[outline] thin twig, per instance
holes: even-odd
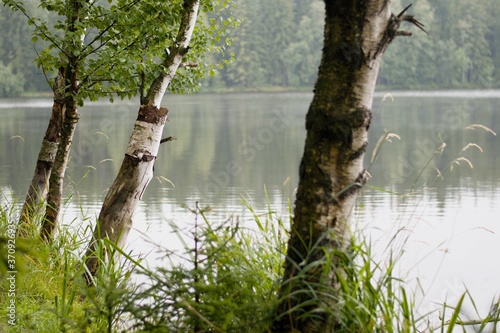
[[[165,138],[164,138],[160,140],[160,144],[164,143],[165,142],[173,141],[177,140],[177,138],[170,136]]]

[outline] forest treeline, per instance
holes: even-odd
[[[398,38],[389,48],[385,55],[378,81],[379,85],[390,88],[424,89],[447,88],[491,88],[500,86],[500,35],[499,6],[495,5],[496,0],[471,1],[465,0],[415,0],[411,12],[423,23],[429,34],[416,33],[416,27],[407,27],[415,34],[408,38]],[[237,5],[229,15],[242,21],[241,26],[232,33],[232,45],[226,49],[226,55],[234,53],[234,61],[213,77],[205,80],[200,90],[251,90],[277,87],[310,89],[315,83],[321,53],[324,10],[322,0],[300,0],[236,0]],[[31,28],[21,14],[0,6],[0,77],[0,97],[15,96],[28,92],[48,91],[49,87],[41,70],[33,60],[43,47],[40,41],[34,43],[31,37]],[[394,0],[392,6],[394,14],[400,11],[410,2]],[[35,8],[38,2],[31,0],[26,2]],[[346,52],[351,52],[346,45]]]

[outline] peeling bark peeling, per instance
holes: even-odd
[[[421,28],[421,24],[411,16],[401,14],[397,16],[391,14],[388,0],[377,0],[335,1],[325,0],[326,11],[323,53],[313,98],[306,117],[307,136],[299,173],[300,178],[296,198],[293,223],[291,229],[279,298],[279,302],[272,332],[335,332],[339,323],[336,319],[342,305],[338,289],[337,275],[342,273],[342,261],[349,257],[350,234],[349,227],[358,192],[367,180],[367,173],[363,168],[363,157],[367,146],[374,90],[382,55],[392,40],[397,36],[400,23],[404,21],[412,22]]]
[[[133,158],[137,158],[141,160],[146,156],[151,156],[152,158],[156,158],[162,134],[163,127],[167,119],[168,110],[165,108],[161,108],[158,110],[154,107],[148,106],[158,112],[153,112],[149,111],[147,114],[143,111],[148,108],[144,106],[142,106],[139,112],[138,120],[135,122],[134,129],[127,148],[126,154]]]
[[[161,140],[164,125],[166,124],[168,110],[165,108],[158,109],[152,106],[141,106],[138,117],[138,119],[135,123],[133,131],[126,152],[126,156],[130,159],[130,163],[137,167],[142,162],[152,162],[156,159]],[[143,184],[137,186],[142,187],[138,198],[140,201],[145,190],[152,178],[152,171],[145,174]]]
[[[67,97],[66,103],[66,107],[61,128],[61,136],[54,162],[53,169],[50,175],[45,218],[43,219],[40,234],[41,238],[47,242],[52,241],[54,235],[57,227],[59,213],[61,209],[63,188],[65,173],[69,159],[69,155],[73,138],[79,118],[76,102],[72,97]]]
[[[124,245],[131,227],[133,216],[148,184],[153,177],[153,168],[167,116],[167,109],[148,106],[149,111],[153,112],[144,113],[145,109],[143,105],[134,126],[133,132],[128,145],[122,165],[115,180],[107,193],[100,212],[93,238],[97,240],[107,238],[121,247]],[[92,282],[92,276],[97,272],[99,261],[95,255],[96,247],[95,242],[91,242],[87,251],[86,265],[91,275],[84,274],[88,284]]]
[[[92,283],[93,278],[97,272],[100,261],[96,255],[96,241],[106,238],[121,247],[125,244],[128,233],[132,225],[132,219],[141,198],[153,175],[153,166],[156,158],[160,143],[167,141],[160,138],[167,119],[168,109],[159,107],[163,96],[188,50],[196,21],[201,0],[184,0],[182,19],[174,46],[166,56],[162,64],[166,71],[154,80],[149,89],[147,94],[141,98],[141,105],[122,165],[115,180],[109,190],[102,206],[94,233],[93,241],[89,244],[86,254],[86,266],[88,270],[84,275],[88,284]],[[100,253],[101,258],[107,254]]]
[[[54,101],[50,118],[40,150],[34,173],[20,216],[17,232],[17,237],[24,237],[28,236],[27,231],[37,225],[39,221],[34,221],[36,216],[40,216],[44,208],[47,197],[49,185],[49,181],[59,144],[61,132],[61,124],[65,108],[62,88],[64,87],[64,70],[61,69],[55,82],[54,91]]]

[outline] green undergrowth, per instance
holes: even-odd
[[[96,254],[107,253],[105,261],[100,254],[101,263],[99,272],[88,288],[82,277],[84,270],[81,257],[88,240],[88,229],[80,231],[61,229],[56,240],[50,246],[34,238],[16,242],[16,273],[15,297],[9,296],[9,261],[2,260],[1,270],[2,280],[0,298],[0,332],[259,332],[271,332],[275,309],[279,301],[279,287],[282,277],[289,227],[292,215],[290,206],[286,216],[280,216],[269,207],[258,211],[248,203],[244,203],[253,217],[249,220],[243,221],[235,217],[222,221],[210,221],[205,214],[210,208],[200,208],[197,202],[194,207],[184,207],[192,212],[192,220],[180,225],[170,223],[172,235],[183,243],[183,249],[175,252],[168,248],[158,248],[162,265],[148,266],[145,262],[105,241],[98,243]],[[333,315],[338,323],[336,332],[419,332],[426,328],[428,332],[450,332],[459,327],[475,324],[461,319],[460,309],[464,298],[472,296],[465,294],[456,306],[443,305],[443,321],[431,330],[425,317],[416,317],[413,294],[403,279],[395,274],[395,267],[402,253],[394,252],[381,259],[375,259],[370,243],[358,233],[354,233],[351,246],[346,253],[335,253],[336,268],[329,254],[305,267],[297,276],[305,276],[318,266],[332,270],[324,274],[336,274],[338,284],[334,286],[322,286],[321,290],[334,296]],[[16,222],[16,211],[11,207],[3,206],[0,216],[2,259],[7,252],[8,226]],[[476,327],[491,328],[487,323],[498,319],[499,314],[497,310],[476,323]],[[8,325],[9,303],[15,298],[16,326]],[[311,293],[308,302],[315,302],[315,291],[306,287],[300,293]],[[316,313],[304,313],[313,317]]]
[[[254,212],[254,218],[251,225],[246,225],[237,218],[218,222],[209,222],[205,216],[206,209],[192,208],[193,218],[186,230],[171,223],[172,237],[177,237],[184,245],[183,251],[174,252],[166,248],[159,248],[164,266],[150,268],[131,253],[126,253],[105,241],[101,241],[95,254],[100,258],[100,269],[91,286],[87,286],[83,278],[84,270],[82,255],[89,239],[89,230],[60,229],[57,237],[52,244],[45,244],[36,237],[16,241],[15,266],[15,295],[8,296],[9,283],[6,279],[12,271],[8,266],[7,250],[8,226],[17,224],[17,214],[12,205],[2,207],[0,221],[2,254],[1,268],[0,317],[0,332],[210,332],[245,332],[267,331],[273,311],[276,291],[280,276],[286,237],[286,223],[272,212],[260,215]],[[15,326],[8,323],[8,304],[15,299]],[[107,253],[105,261],[100,253]],[[35,229],[27,234],[37,234]]]
[[[56,239],[50,244],[43,243],[38,237],[15,240],[14,266],[5,265],[9,261],[3,260],[0,269],[2,279],[0,297],[0,332],[106,332],[107,323],[102,317],[103,305],[102,288],[87,288],[82,278],[83,268],[81,260],[81,249],[86,243],[81,237],[84,232],[74,233],[74,230],[61,229]],[[14,225],[18,220],[12,208],[3,206],[1,210],[0,225],[4,242],[9,239],[8,227]],[[11,259],[8,250],[2,241],[2,259]],[[113,260],[107,266],[122,274],[119,268],[115,269]],[[15,279],[15,288],[10,282],[9,277]],[[15,312],[8,307],[14,302]],[[33,230],[26,233],[34,235],[37,231]]]
[[[218,222],[210,222],[205,215],[208,208],[201,209],[196,205],[192,210],[193,220],[185,229],[171,223],[173,233],[183,244],[183,251],[173,252],[167,248],[159,248],[164,265],[150,268],[145,263],[105,242],[100,245],[114,258],[119,253],[123,259],[119,261],[109,260],[103,265],[91,288],[86,286],[82,278],[81,248],[85,245],[82,234],[61,230],[54,244],[47,245],[34,238],[22,242],[16,255],[19,271],[16,277],[16,326],[9,326],[6,320],[0,320],[0,332],[13,332],[269,332],[276,305],[286,250],[287,234],[291,213],[283,219],[268,207],[268,212],[260,213],[248,204],[245,204],[253,216],[253,220],[244,222],[234,218]],[[340,321],[344,332],[397,332],[399,327],[413,327],[414,320],[411,315],[412,302],[397,285],[391,271],[372,261],[367,243],[352,245],[349,262],[341,276],[341,290],[343,302]],[[0,318],[7,318],[10,299],[3,289],[0,298]],[[14,213],[3,208],[1,225],[3,229],[16,218]],[[7,268],[3,267],[2,274],[8,274]],[[392,331],[383,329],[392,326]]]

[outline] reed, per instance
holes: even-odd
[[[91,228],[60,227],[55,240],[49,244],[38,240],[38,230],[25,230],[27,237],[16,240],[16,326],[9,326],[7,319],[0,321],[0,332],[271,332],[276,307],[280,302],[279,288],[282,278],[289,228],[293,219],[292,206],[289,202],[286,212],[277,213],[269,202],[265,210],[259,210],[248,201],[242,200],[253,218],[243,221],[236,216],[220,222],[208,219],[209,207],[184,207],[192,212],[192,220],[170,225],[172,232],[183,245],[183,250],[174,252],[167,248],[157,247],[165,264],[151,267],[130,252],[125,252],[106,240],[99,241],[93,254],[100,262],[100,269],[89,286],[82,278],[85,269],[83,252],[92,234]],[[500,316],[500,299],[493,300],[489,313],[482,315],[475,305],[473,296],[466,290],[456,305],[443,304],[440,313],[430,313],[420,316],[416,315],[415,297],[404,276],[398,276],[395,268],[402,256],[404,243],[395,234],[382,257],[373,250],[370,239],[354,229],[349,248],[342,252],[321,248],[321,242],[308,245],[323,256],[303,266],[297,263],[298,273],[291,282],[302,286],[293,292],[304,301],[291,311],[300,311],[303,316],[321,316],[321,312],[329,312],[337,323],[336,332],[385,333],[398,332],[452,332],[472,327],[478,332],[496,332]],[[473,142],[468,144],[441,168],[430,168],[446,148],[444,141],[429,157],[409,191],[413,193],[425,171],[434,173],[434,179],[441,179],[462,164],[472,167],[472,162],[463,153],[470,149],[483,150]],[[0,271],[5,277],[9,270],[8,244],[9,228],[18,221],[15,202],[10,200],[0,208]],[[0,318],[7,318],[9,301],[7,279],[2,280],[0,298]],[[378,140],[370,162],[375,162],[384,144],[400,137],[388,131]],[[322,284],[322,278],[312,282],[304,278],[320,268],[319,277],[335,274],[337,284],[333,286]],[[476,319],[471,320],[462,315],[462,309],[465,299],[474,305]],[[486,127],[475,124],[466,129],[480,129],[495,134]],[[431,324],[431,317],[440,317],[438,325]],[[87,218],[73,225],[89,225]],[[330,297],[332,302],[321,304]]]

